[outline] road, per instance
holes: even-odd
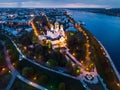
[[[5,42],[1,41],[4,48],[3,51],[4,49],[5,58],[8,68],[10,69],[12,74],[12,78],[6,89],[6,90],[10,90],[10,89],[12,86],[16,77],[17,77],[24,82],[40,90],[47,90],[49,89],[45,88],[42,86],[30,81],[30,80],[27,79],[20,75],[20,74],[14,67],[11,63],[10,60],[8,52],[5,45]]]

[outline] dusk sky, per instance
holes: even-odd
[[[84,7],[89,8],[120,8],[120,0],[0,0],[0,7],[22,7],[20,8],[25,7],[34,7],[32,8],[36,7],[34,8],[39,7],[37,8],[41,7],[39,8],[43,7],[47,8],[51,7],[49,8],[55,7],[53,8],[59,7],[63,7],[61,8],[67,7],[71,7],[76,8],[74,7],[86,8]]]

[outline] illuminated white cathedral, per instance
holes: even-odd
[[[45,40],[43,39],[51,41],[52,45],[55,46],[53,45],[57,45],[61,46],[59,45],[64,46],[65,40],[65,32],[63,28],[63,25],[59,25],[58,21],[57,23],[56,21],[53,26],[51,23],[51,26],[50,30],[48,30],[46,35],[40,35],[39,38],[40,41]]]

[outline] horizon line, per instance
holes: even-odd
[[[113,9],[116,8],[120,9],[120,7],[0,7],[1,8],[82,8],[80,9],[87,8],[102,8],[107,9],[105,8],[109,9]]]

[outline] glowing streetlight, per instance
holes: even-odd
[[[120,83],[116,83],[118,84],[116,85],[120,87]]]
[[[3,68],[2,67],[2,71],[5,71],[7,69]]]
[[[33,79],[34,80],[38,79],[37,78],[36,75]]]

